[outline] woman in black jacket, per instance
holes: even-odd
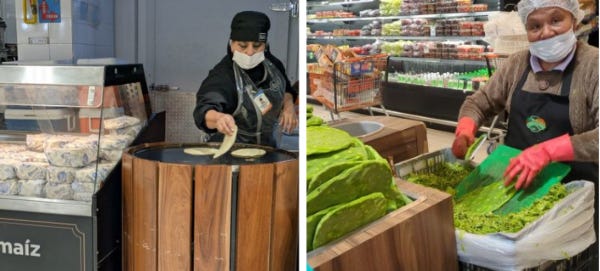
[[[273,134],[274,127],[278,124],[284,132],[291,132],[298,124],[297,117],[294,106],[294,102],[298,94],[291,86],[282,63],[268,51],[267,36],[270,25],[270,20],[265,14],[253,11],[244,11],[235,15],[231,24],[231,32],[226,56],[211,70],[198,91],[196,97],[196,106],[193,113],[196,126],[211,135],[211,141],[220,141],[224,135],[231,135],[237,127],[237,133],[236,142],[265,145],[275,147],[276,143]]]

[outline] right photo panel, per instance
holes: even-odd
[[[598,270],[598,12],[598,0],[391,0],[309,1],[305,3],[306,29],[306,149],[306,217],[299,218],[306,227],[306,269],[315,271],[366,270]]]

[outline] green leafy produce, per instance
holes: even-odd
[[[362,163],[362,161],[352,161],[348,162],[344,162],[331,165],[319,172],[312,178],[307,180],[307,186],[308,184],[307,191],[308,193],[312,192],[312,191],[322,184],[338,175],[347,169],[353,167]]]
[[[307,126],[307,133],[307,215],[307,250],[312,250],[315,243],[319,246],[338,238],[352,230],[376,219],[412,201],[407,196],[400,192],[396,185],[388,162],[383,158],[371,147],[366,145],[360,140],[351,136],[344,131],[329,127],[325,123],[318,126]],[[358,199],[374,193],[378,193],[377,199],[367,198],[357,202]],[[319,228],[322,221],[328,221],[323,228]]]
[[[489,199],[489,203],[486,203],[487,199],[482,195],[486,193],[483,189],[494,190],[492,186],[488,187],[486,186],[475,189],[461,197],[454,205],[454,224],[456,228],[470,233],[479,234],[484,234],[502,232],[517,232],[530,223],[536,220],[554,206],[554,204],[563,198],[567,195],[566,189],[563,185],[559,184],[554,185],[546,195],[535,201],[531,207],[522,210],[518,212],[500,215],[492,211],[506,203],[507,197],[510,201],[509,195],[515,190],[511,187],[507,188],[500,182],[495,182],[497,191],[509,191],[504,197]],[[431,172],[425,173],[412,173],[406,176],[406,180],[412,182],[447,192],[455,196],[454,189],[462,179],[469,175],[474,168],[469,165],[463,165],[459,163],[454,163],[444,162],[436,165]],[[470,197],[477,197],[478,193],[481,200],[475,200],[469,204],[465,204],[464,200]],[[481,182],[487,182],[493,180],[481,180]],[[468,195],[474,192],[476,192],[472,195]]]
[[[469,165],[464,165],[457,162],[452,163],[448,162],[444,162],[436,165],[430,172],[416,173],[411,173],[406,176],[407,181],[444,191],[452,195],[455,195],[454,187],[472,171],[473,167]]]
[[[364,147],[366,151],[367,155],[367,159],[369,160],[384,159],[384,158],[380,156],[378,152],[372,147],[368,145],[364,145]]]
[[[357,139],[352,141],[352,146],[348,148],[337,151],[332,153],[320,154],[315,155],[311,156],[307,159],[307,170],[306,174],[307,180],[311,180],[317,174],[328,167],[341,163],[353,161],[360,161],[367,160],[368,155],[361,141]]]
[[[327,243],[337,239],[346,234],[366,224],[378,219],[386,214],[386,210],[387,198],[381,193],[372,193],[341,205],[328,213],[321,218],[315,231],[312,248],[317,248]]]
[[[306,125],[307,127],[314,126],[319,126],[323,124],[324,123],[323,119],[317,116],[311,116],[311,117],[307,119]]]
[[[389,185],[393,178],[388,165],[380,160],[370,160],[348,169],[318,187],[307,195],[307,214],[312,214],[328,207],[343,203],[374,192],[388,192]],[[389,193],[385,196],[391,200],[396,201],[395,195]]]
[[[454,210],[464,210],[473,213],[489,213],[499,208],[512,198],[517,191],[514,189],[514,185],[507,187],[504,184],[502,180],[500,180],[485,186],[480,187],[466,194],[462,197],[458,199],[454,207]]]
[[[524,228],[527,224],[536,220],[548,211],[560,200],[567,196],[567,191],[564,185],[559,183],[552,186],[547,194],[535,201],[531,207],[522,210],[518,212],[512,213],[505,215],[499,215],[492,212],[484,213],[477,213],[471,212],[467,209],[454,208],[454,223],[455,227],[470,233],[479,234],[484,234],[502,232],[507,232],[512,233],[517,232]]]
[[[356,139],[351,136],[345,131],[338,129],[333,128],[326,126],[311,126],[307,128],[307,146],[306,148],[307,156],[318,154],[327,153],[344,149],[352,145],[355,140]]]
[[[314,238],[314,234],[318,225],[322,218],[323,217],[328,213],[342,205],[336,205],[320,211],[314,214],[307,217],[307,225],[306,229],[307,241],[307,250],[310,251],[312,250],[312,246]]]
[[[402,5],[402,0],[381,0],[380,3],[379,7],[381,16],[394,16],[399,14],[401,5]]]

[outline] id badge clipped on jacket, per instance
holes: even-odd
[[[262,89],[259,89],[255,96],[254,96],[253,100],[261,112],[262,115],[265,115],[272,107],[272,105],[270,101],[265,94]]]

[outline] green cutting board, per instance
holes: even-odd
[[[520,154],[520,150],[503,145],[499,145],[493,152],[466,177],[457,185],[456,190],[455,199],[460,199],[463,195],[480,187],[485,186],[497,181],[503,181],[503,174],[510,161],[510,159]],[[561,181],[570,171],[570,166],[560,163],[551,163],[542,170],[536,177],[528,188],[519,190],[512,198],[494,212],[497,214],[505,214],[517,212],[532,205],[533,202],[547,194],[551,186]]]

